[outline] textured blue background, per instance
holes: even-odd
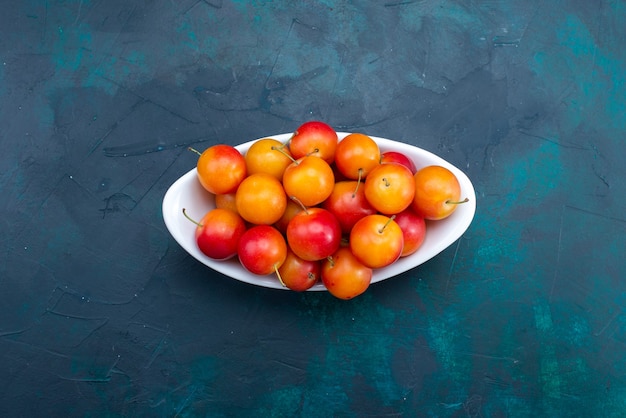
[[[0,413],[4,416],[52,415],[59,416],[434,416],[438,417],[619,416],[626,414],[626,169],[624,147],[626,127],[626,4],[622,1],[330,1],[308,2],[198,0],[169,1],[29,0],[5,3],[0,18],[0,318]],[[472,226],[460,240],[436,258],[410,272],[371,287],[366,294],[348,303],[322,293],[300,294],[252,287],[212,272],[188,256],[166,232],[159,206],[167,188],[196,163],[186,146],[201,148],[220,142],[236,144],[266,135],[288,132],[309,119],[322,119],[339,130],[357,131],[407,142],[438,154],[464,170],[476,186],[478,210]]]

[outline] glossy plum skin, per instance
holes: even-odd
[[[416,252],[421,246],[424,241],[426,233],[426,223],[424,218],[416,213],[412,208],[407,208],[407,209],[396,215],[394,220],[400,227],[403,234],[404,244],[401,257],[406,257]]]
[[[279,141],[272,138],[263,138],[251,145],[244,156],[246,164],[248,175],[256,173],[265,173],[274,176],[277,180],[281,181],[285,169],[293,160],[289,148]]]
[[[377,166],[369,173],[365,181],[364,190],[366,198],[370,204],[382,214],[391,215],[398,213],[410,206],[414,199],[415,191],[415,184],[413,176],[410,170],[404,165],[395,163],[385,163]]]
[[[302,206],[294,200],[288,199],[286,208],[282,216],[273,226],[277,228],[281,233],[286,234],[287,227],[292,218],[298,213],[303,210]]]
[[[320,277],[321,265],[320,261],[310,261],[304,260],[296,255],[293,251],[289,249],[285,260],[279,269],[279,276],[283,285],[291,290],[300,292],[308,290],[318,282]]]
[[[339,172],[347,178],[353,180],[364,179],[371,170],[376,166],[380,164],[381,153],[377,143],[370,137],[364,134],[358,133],[352,133],[345,137],[338,143],[335,154],[335,164]]]
[[[334,173],[331,167],[327,162],[320,158],[315,156],[305,156],[295,161],[287,167],[283,175],[282,183],[285,191],[290,198],[294,197],[305,206],[314,206],[321,203],[331,194],[335,181]]]
[[[248,176],[242,181],[235,194],[235,203],[237,208],[237,212],[247,221],[254,224],[258,224],[271,225],[278,221],[283,215],[287,205],[287,197],[280,181],[271,175],[266,173],[256,173]]]
[[[247,174],[246,162],[244,157],[235,147],[224,144],[218,144],[210,147],[200,154],[197,164],[197,176],[202,186],[211,193],[216,194],[222,194],[234,192]]]
[[[419,214],[428,220],[439,220],[444,219],[452,214],[461,202],[461,188],[458,180],[452,172],[443,166],[432,165],[423,168],[417,171],[414,176],[415,186],[415,194],[412,208]]]
[[[340,247],[342,234],[339,222],[335,216],[329,211],[322,208],[315,207],[309,208],[298,213],[292,218],[287,227],[286,235],[289,246],[297,256],[305,260],[312,261],[324,259],[334,253]]]
[[[349,240],[349,248],[358,260],[366,266],[374,269],[384,267],[389,265],[396,261],[400,256],[404,245],[402,231],[396,222],[389,217],[379,214],[375,214],[366,216],[357,222],[352,229]]]
[[[330,257],[322,262],[321,276],[323,284],[330,293],[337,298],[346,300],[351,299],[365,292],[370,285],[373,274],[373,270],[360,262],[352,253],[348,247],[342,247]]]
[[[247,270],[254,274],[261,275],[268,275],[274,273],[284,263],[287,253],[287,245],[284,238],[280,232],[272,226],[266,225],[257,225],[248,229],[240,238],[237,252],[241,263]]]
[[[356,181],[347,180],[341,181],[335,183],[334,188],[330,196],[323,202],[322,206],[334,214],[340,223],[343,234],[348,234],[356,222],[364,216],[376,213],[376,209],[366,200],[363,184]]]
[[[335,152],[338,141],[338,135],[334,129],[326,123],[318,121],[310,121],[304,123],[295,130],[289,142],[289,148],[294,158],[298,159],[308,155],[312,155],[324,159],[327,163],[332,164],[334,160]]]
[[[417,170],[415,164],[411,159],[404,154],[396,151],[386,151],[381,154],[381,164],[388,163],[397,163],[406,166],[414,175]]]
[[[216,208],[210,211],[201,219],[196,228],[195,235],[197,244],[200,250],[210,258],[217,260],[225,260],[231,258],[236,255],[240,238],[246,230],[246,226],[244,220],[236,213],[227,209]]]

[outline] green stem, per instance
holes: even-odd
[[[184,208],[183,207],[182,211],[185,217],[190,221],[199,227],[203,227],[204,226],[200,223],[191,218],[186,212],[186,209]]]
[[[356,187],[352,195],[353,198],[355,198],[358,190],[361,183],[363,169],[361,168],[359,168],[358,172],[358,176],[357,183]]]
[[[461,204],[469,202],[469,198],[465,198],[464,200],[460,201],[454,201],[448,200],[444,203],[449,204]]]
[[[193,152],[197,154],[199,156],[200,156],[203,154],[197,150],[196,149],[192,147],[188,147],[188,150]]]
[[[284,283],[277,267],[274,264],[274,269],[279,281],[283,287],[287,287],[285,283]]]
[[[381,233],[382,234],[389,223],[390,223],[395,219],[396,215],[395,214],[391,216],[383,226],[379,229],[379,233]]]
[[[289,196],[291,200],[295,202],[302,208],[304,212],[308,215],[309,213],[306,206],[296,197],[297,196],[292,195],[290,196]]]

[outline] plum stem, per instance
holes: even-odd
[[[284,151],[284,149],[286,146],[286,144],[284,144],[279,147],[277,146],[271,146],[271,149],[274,150],[278,151],[285,155],[286,156],[293,162],[297,164],[299,164],[296,159],[292,158],[294,157],[288,153]]]
[[[469,198],[466,197],[464,200],[460,201],[458,201],[446,200],[445,204],[461,204],[469,202]]]
[[[287,287],[283,280],[281,276],[278,268],[276,264],[274,265],[274,269],[279,281],[283,287]]]
[[[283,143],[282,148],[287,147],[289,146],[294,136],[295,137],[297,135],[298,131],[296,131],[298,130],[294,131],[290,137]]]
[[[309,212],[307,208],[295,195],[290,195],[292,196],[289,196],[291,200],[297,203],[303,210],[308,216]]]
[[[185,208],[183,208],[182,211],[184,216],[190,221],[199,227],[203,227],[204,226],[200,223],[191,218],[187,213]]]
[[[314,148],[313,151],[310,152],[306,154],[306,156],[310,156],[320,152],[319,148]]]
[[[352,198],[355,198],[358,190],[361,183],[362,176],[363,170],[362,168],[359,168],[358,173],[357,184],[355,189],[352,195]]]
[[[203,154],[197,150],[196,149],[192,147],[188,147],[188,150],[193,152],[197,154],[199,156],[200,156]]]
[[[395,219],[396,215],[394,213],[379,230],[380,231],[378,232],[382,234],[387,226],[388,225]]]

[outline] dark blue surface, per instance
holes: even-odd
[[[439,416],[622,416],[626,410],[626,261],[626,198],[624,152],[626,125],[626,4],[620,1],[493,2],[489,1],[325,2],[221,1],[66,1],[5,2],[0,19],[0,212],[0,371],[0,413],[4,416]],[[161,216],[161,200],[171,184],[196,164],[188,145],[201,149],[216,143],[236,144],[267,135],[289,132],[309,119],[320,119],[343,131],[356,131],[410,143],[442,156],[465,171],[476,186],[478,211],[471,227],[460,240],[429,263],[373,287],[351,302],[340,301],[323,292],[301,294],[253,287],[219,275],[190,258],[168,234]]]

